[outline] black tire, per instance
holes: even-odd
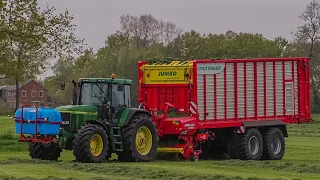
[[[261,158],[263,150],[263,140],[261,134],[257,129],[254,128],[250,129],[243,134],[237,137],[237,157],[243,160],[258,160]]]
[[[100,163],[104,161],[108,156],[109,149],[109,145],[108,136],[106,130],[102,127],[98,125],[94,124],[84,124],[84,125],[80,127],[75,135],[75,137],[73,141],[73,154],[76,158],[76,161],[86,163]],[[94,155],[90,148],[90,142],[92,138],[93,137],[97,137],[102,139],[100,143],[102,143],[102,150],[100,154]]]
[[[29,156],[33,159],[39,159],[44,160],[57,161],[60,156],[60,154],[62,150],[58,145],[57,143],[54,143],[46,145],[45,144],[39,143],[30,142],[28,145],[30,146],[28,148],[29,152]]]
[[[152,120],[149,116],[142,114],[136,114],[138,115],[134,115],[127,125],[123,127],[122,133],[123,145],[123,151],[121,152],[117,152],[118,158],[120,161],[133,162],[153,161],[156,157],[158,144],[158,136],[156,127]],[[148,153],[143,155],[138,152],[136,146],[136,135],[139,129],[140,128],[144,126],[150,131],[152,139],[151,142],[152,142],[151,147]]]
[[[263,144],[264,148],[263,152],[262,157],[261,159],[266,160],[281,160],[285,152],[285,143],[284,136],[281,130],[277,128],[270,128],[272,129],[268,129],[263,135],[263,139],[264,143]]]

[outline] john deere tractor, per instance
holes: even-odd
[[[156,155],[158,143],[158,139],[157,130],[151,118],[150,113],[142,109],[131,107],[131,100],[130,95],[132,81],[127,79],[117,79],[113,77],[109,78],[80,78],[78,82],[73,81],[74,88],[73,95],[73,105],[62,106],[55,109],[61,113],[62,121],[60,132],[52,142],[48,143],[33,142],[29,143],[30,156],[34,158],[52,160],[57,160],[62,149],[72,150],[77,162],[90,162],[94,163],[101,162],[110,158],[112,153],[116,153],[120,161],[152,161]],[[65,89],[66,83],[61,83],[61,90]]]

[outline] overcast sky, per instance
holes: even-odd
[[[237,32],[243,32],[262,33],[267,38],[273,38],[277,36],[282,36],[291,40],[290,32],[295,30],[302,22],[298,17],[304,10],[306,6],[311,0],[197,0],[199,1],[191,0],[41,0],[42,8],[47,3],[56,7],[57,12],[62,12],[67,8],[74,17],[74,22],[77,26],[76,32],[79,37],[84,38],[89,46],[97,49],[103,46],[107,36],[115,32],[119,27],[119,17],[124,14],[136,15],[147,14],[152,14],[155,18],[173,22],[180,26],[186,31],[193,29],[201,33],[223,33],[229,30],[233,30]],[[48,71],[47,75],[52,73]]]

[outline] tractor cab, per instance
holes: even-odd
[[[127,79],[116,79],[114,73],[111,78],[80,78],[78,82],[73,81],[74,86],[73,89],[73,105],[68,107],[76,108],[77,111],[81,111],[90,109],[95,110],[98,116],[97,119],[106,123],[117,123],[118,118],[119,119],[122,112],[125,108],[131,108],[131,101],[130,96],[131,92],[131,85],[132,81]],[[65,90],[65,83],[61,83],[61,90]]]

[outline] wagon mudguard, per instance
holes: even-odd
[[[250,121],[244,122],[242,123],[245,128],[256,127],[278,127],[282,132],[285,137],[289,137],[288,136],[286,125],[283,121],[279,120],[267,120],[263,121]]]
[[[145,114],[151,117],[151,114],[147,111],[143,109],[137,108],[126,108],[122,113],[118,123],[118,126],[121,127],[127,125],[130,120],[134,115],[138,113]]]
[[[99,125],[104,128],[105,131],[106,129],[107,134],[109,130],[108,130],[107,126],[103,123],[99,121],[95,120],[90,120],[85,122],[87,124],[92,124]]]

